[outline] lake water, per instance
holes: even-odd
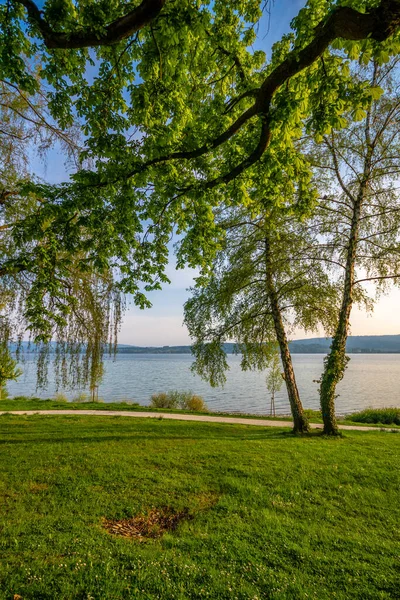
[[[174,389],[192,391],[203,396],[210,410],[232,412],[246,412],[256,414],[265,414],[269,412],[270,398],[265,386],[265,373],[253,372],[242,372],[240,368],[240,356],[228,356],[230,370],[227,375],[227,384],[222,388],[212,388],[198,377],[191,373],[190,368],[193,358],[189,355],[147,354],[145,355],[118,355],[115,361],[108,358],[105,362],[105,375],[99,389],[99,396],[107,402],[130,400],[145,405],[149,404],[151,394]],[[337,411],[339,415],[369,407],[400,406],[400,355],[367,355],[352,355],[344,380],[338,385]],[[292,355],[299,389],[303,404],[307,408],[318,409],[318,384],[312,381],[321,377],[324,355],[299,355]],[[33,360],[27,360],[22,366],[24,373],[17,382],[9,382],[8,389],[11,395],[37,395],[41,397],[52,397],[56,391],[50,376],[50,385],[46,391],[35,392],[35,365]],[[279,391],[275,401],[277,415],[290,413],[285,386]],[[76,392],[61,390],[70,398],[73,398]]]

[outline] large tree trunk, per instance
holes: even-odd
[[[330,352],[325,361],[325,366],[321,381],[320,394],[320,401],[325,435],[340,435],[335,414],[336,386],[343,377],[347,363],[346,346],[350,323],[350,317],[353,301],[355,267],[359,234],[359,227],[362,207],[368,182],[367,168],[360,186],[359,191],[353,205],[353,210],[349,241],[347,251],[343,297],[338,323],[330,348]]]
[[[309,432],[309,424],[301,402],[297,386],[290,352],[277,295],[272,275],[271,253],[269,241],[266,237],[265,244],[265,253],[266,275],[267,291],[270,302],[275,331],[280,350],[281,359],[284,370],[284,376],[294,424],[293,431],[296,433],[305,433]]]

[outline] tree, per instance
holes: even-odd
[[[368,69],[372,88],[376,90],[375,99],[367,110],[348,116],[357,120],[346,132],[332,132],[324,137],[317,161],[321,179],[325,179],[327,193],[319,206],[323,226],[319,233],[325,237],[325,247],[332,252],[331,257],[342,272],[340,279],[342,297],[337,326],[322,377],[320,391],[325,434],[338,435],[338,430],[335,415],[335,397],[337,384],[343,378],[347,362],[345,351],[353,304],[368,299],[363,283],[372,282],[382,291],[390,281],[398,281],[400,277],[400,206],[397,185],[397,178],[400,172],[400,153],[399,136],[400,98],[398,94],[398,59],[382,66],[375,63]],[[365,77],[365,67],[354,76]]]
[[[246,208],[223,211],[220,224],[226,231],[226,237],[214,263],[210,275],[199,278],[198,285],[185,305],[185,322],[194,341],[193,352],[195,357],[194,370],[215,385],[225,382],[224,372],[228,367],[223,346],[224,342],[232,339],[237,342],[237,351],[242,353],[242,368],[263,370],[268,366],[273,356],[274,343],[279,346],[295,432],[307,432],[309,428],[298,391],[287,338],[287,328],[299,327],[312,332],[321,322],[328,331],[335,325],[336,287],[330,284],[329,277],[319,254],[317,241],[309,234],[306,223],[301,220],[301,203],[294,206],[288,201],[275,205],[275,201],[258,201],[258,189],[249,194],[253,199]]]
[[[241,177],[240,187],[249,188],[245,173],[257,161],[274,162],[277,146],[283,155],[307,119],[311,130],[317,134],[334,122],[350,107],[362,110],[370,100],[370,89],[363,81],[354,86],[347,62],[362,52],[364,56],[385,56],[399,51],[400,0],[383,0],[369,4],[359,0],[350,7],[320,0],[310,0],[293,22],[294,32],[276,45],[269,65],[263,53],[250,50],[262,4],[256,0],[202,3],[145,0],[136,8],[123,2],[98,5],[91,1],[82,5],[49,0],[41,12],[32,0],[10,0],[1,7],[0,32],[4,49],[0,64],[3,79],[31,94],[39,87],[28,68],[34,57],[41,66],[40,77],[50,85],[47,96],[50,112],[62,128],[79,118],[87,138],[84,156],[92,159],[94,168],[77,171],[72,185],[55,188],[41,186],[38,192],[52,212],[52,220],[59,236],[60,226],[84,215],[86,232],[89,220],[94,240],[102,238],[105,219],[125,246],[117,249],[125,270],[132,270],[131,261],[124,261],[127,246],[140,238],[140,249],[134,259],[149,286],[164,278],[165,244],[175,227],[196,236],[203,253],[213,255],[214,248],[208,249],[201,230],[210,227],[209,208],[218,201],[219,190]],[[123,228],[114,213],[122,208],[128,221]],[[94,56],[95,79],[88,83],[87,70]],[[234,184],[227,191],[240,202]],[[345,51],[338,54],[333,44]],[[142,222],[150,223],[144,232]],[[86,48],[95,48],[91,56]]]
[[[76,127],[62,132],[47,114],[43,92],[29,97],[17,87],[3,81],[0,85],[1,94],[0,111],[2,124],[0,132],[0,154],[2,165],[0,169],[0,334],[4,363],[10,374],[13,363],[5,348],[13,340],[20,340],[28,331],[36,343],[39,356],[38,365],[38,385],[45,385],[47,376],[47,365],[52,348],[50,341],[58,341],[55,357],[57,382],[64,385],[89,383],[94,386],[101,375],[101,361],[105,346],[115,337],[120,317],[121,298],[115,287],[110,267],[94,268],[87,251],[82,250],[77,254],[69,253],[67,248],[60,249],[55,231],[50,229],[51,219],[35,223],[36,229],[29,231],[28,222],[34,220],[42,208],[43,198],[29,191],[34,176],[30,173],[29,152],[34,144],[38,153],[45,155],[47,150],[57,144],[63,149],[68,160],[74,160],[79,147]],[[25,222],[24,236],[18,235],[19,222]],[[70,368],[65,364],[68,356],[70,360]]]
[[[280,390],[283,384],[283,379],[281,369],[281,365],[278,352],[273,354],[270,364],[270,369],[266,377],[266,382],[267,388],[271,395],[271,399],[270,414],[274,416],[274,418],[276,414],[275,409],[275,397],[276,393]]]
[[[297,135],[299,124],[308,119],[313,133],[321,132],[330,123],[337,122],[350,104],[356,110],[365,108],[369,100],[369,89],[362,83],[354,87],[347,62],[362,52],[364,57],[394,55],[399,49],[400,1],[396,0],[367,3],[362,0],[352,2],[352,8],[321,0],[310,0],[294,21],[294,34],[286,37],[276,47],[268,65],[262,52],[251,52],[255,24],[261,16],[260,2],[256,0],[204,3],[145,0],[137,7],[126,6],[124,2],[105,5],[89,2],[83,6],[49,0],[41,12],[32,0],[10,0],[4,8],[1,21],[5,49],[2,65],[4,76],[23,89],[34,90],[38,84],[30,75],[21,56],[40,58],[42,76],[52,87],[49,97],[50,110],[62,126],[79,117],[88,136],[86,153],[96,162],[96,169],[79,175],[80,208],[90,210],[92,197],[84,197],[88,186],[106,187],[113,203],[113,186],[122,185],[125,195],[137,189],[135,208],[140,217],[154,221],[149,236],[156,235],[160,219],[170,231],[172,224],[187,228],[198,218],[190,205],[194,204],[198,214],[207,213],[206,206],[212,199],[205,192],[229,184],[262,158],[275,139],[283,128],[287,145]],[[95,48],[97,73],[93,83],[87,84],[88,47]],[[333,45],[344,49],[342,54],[335,51]],[[176,167],[176,160],[188,165]],[[147,205],[145,209],[138,208],[142,201]],[[325,108],[321,112],[321,97]],[[143,189],[148,191],[143,201]]]
[[[263,53],[250,50],[262,4],[257,0],[237,0],[208,2],[144,0],[138,7],[122,2],[100,4],[90,0],[82,4],[49,0],[40,11],[32,0],[10,0],[0,5],[0,79],[31,97],[40,91],[40,82],[47,84],[46,98],[50,114],[61,131],[79,121],[85,137],[80,166],[69,181],[59,186],[17,181],[15,201],[23,205],[34,198],[34,211],[20,212],[15,220],[3,222],[12,249],[0,267],[0,275],[24,277],[26,273],[34,273],[36,297],[55,298],[74,258],[73,272],[92,273],[95,279],[113,276],[118,293],[132,293],[139,306],[147,306],[146,292],[166,282],[167,244],[176,230],[183,235],[179,264],[210,266],[217,250],[214,210],[224,197],[240,207],[260,163],[270,177],[286,160],[306,124],[308,132],[319,137],[331,126],[340,127],[343,113],[368,107],[373,91],[366,82],[353,80],[348,64],[360,54],[366,59],[382,60],[399,52],[400,0],[353,1],[351,7],[324,0],[310,0],[293,23],[293,33],[276,45],[268,64]],[[38,76],[32,72],[32,64],[40,64]],[[41,305],[36,299],[36,315]]]

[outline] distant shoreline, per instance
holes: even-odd
[[[164,351],[150,348],[148,349],[128,351],[124,350],[117,350],[116,356],[131,355],[144,356],[149,355],[154,356],[158,355],[175,356],[186,356],[191,355],[191,351]],[[346,350],[346,354],[353,356],[356,355],[400,355],[400,350],[393,351],[381,350]],[[315,355],[326,356],[328,352],[327,350],[315,350],[303,351],[291,350],[291,354],[300,356]],[[23,350],[23,356],[33,356],[36,354],[35,350]],[[231,352],[227,351],[227,356],[241,356],[241,353]],[[50,351],[49,355],[54,356],[56,352]],[[107,351],[106,351],[104,355],[106,359],[109,355]],[[15,352],[13,349],[12,351],[13,355]]]
[[[382,335],[380,336],[350,336],[347,341],[346,350],[347,354],[400,354],[400,335]],[[117,347],[117,353],[121,355],[130,354],[140,355],[145,354],[182,355],[191,354],[191,345],[161,346],[138,346],[119,344]],[[292,354],[319,354],[326,355],[329,351],[331,343],[331,338],[309,338],[311,339],[292,340],[289,345]],[[21,348],[27,354],[35,352],[35,345],[27,342],[22,342]],[[228,354],[234,354],[237,347],[235,343],[223,343],[224,351]],[[12,352],[17,348],[16,344],[11,344],[10,348]]]
[[[125,355],[129,354],[140,355],[190,355],[192,351],[166,351],[149,348],[150,349],[136,350],[131,350],[127,351],[124,349],[116,351],[118,355]],[[393,351],[375,350],[347,350],[346,353],[351,355],[360,354],[373,354],[378,355],[391,354],[395,355],[400,354],[400,350]],[[303,351],[291,350],[291,353],[295,355],[327,355],[327,350]],[[227,352],[228,355],[240,355],[233,352]]]
[[[400,354],[400,335],[379,335],[377,336],[349,336],[346,346],[346,352],[349,354]],[[319,354],[326,355],[329,351],[331,343],[331,338],[312,338],[308,339],[294,340],[289,343],[290,350],[292,354]],[[191,354],[191,345],[163,346],[149,346],[145,347],[139,346],[119,345],[118,350],[118,354]],[[236,344],[232,343],[226,343],[222,345],[227,354],[235,354]]]

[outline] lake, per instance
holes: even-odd
[[[265,373],[253,372],[242,372],[240,368],[240,356],[228,356],[230,370],[227,375],[227,384],[222,388],[211,388],[208,383],[191,373],[190,368],[193,358],[189,355],[149,354],[133,355],[118,355],[115,361],[108,358],[105,362],[105,374],[99,389],[99,396],[107,402],[115,402],[123,400],[135,401],[143,405],[149,405],[151,394],[174,389],[191,391],[202,396],[211,411],[246,412],[256,414],[267,414],[270,406],[270,397],[265,386]],[[343,414],[369,407],[400,406],[400,354],[379,354],[375,355],[353,354],[343,381],[338,385],[337,414]],[[312,381],[320,378],[323,366],[324,355],[309,354],[294,354],[293,359],[297,381],[303,404],[307,408],[318,409],[318,384]],[[35,392],[35,364],[33,360],[27,360],[22,366],[24,373],[17,382],[9,382],[8,389],[11,395],[36,395],[42,397],[52,397],[56,391],[51,381],[46,391]],[[277,414],[286,414],[290,412],[285,386],[284,385],[275,400]],[[62,390],[71,400],[77,392]]]

